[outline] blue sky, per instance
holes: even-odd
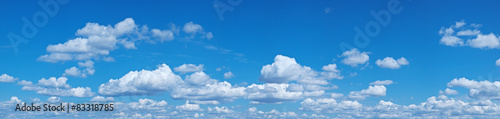
[[[302,1],[227,1],[223,0],[205,1],[157,1],[153,2],[133,1],[73,1],[67,0],[15,1],[11,0],[0,3],[0,13],[4,16],[0,21],[0,34],[5,35],[0,42],[0,52],[3,56],[0,60],[0,86],[4,90],[0,97],[0,117],[33,117],[39,115],[49,118],[55,116],[65,117],[84,116],[86,112],[57,115],[53,113],[27,114],[11,110],[16,103],[115,103],[123,109],[111,112],[94,113],[101,116],[112,112],[114,118],[137,117],[155,118],[168,117],[179,118],[184,116],[202,118],[225,117],[229,118],[250,117],[305,118],[385,118],[389,117],[402,118],[409,117],[440,118],[459,116],[480,118],[500,116],[499,98],[500,42],[499,18],[495,13],[500,10],[496,1],[452,1],[408,0],[367,1],[351,0],[306,2]],[[54,3],[46,11],[44,3]],[[23,39],[28,42],[18,42]]]

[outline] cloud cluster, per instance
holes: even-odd
[[[67,41],[63,43],[48,45],[46,49],[48,53],[39,57],[37,61],[51,62],[53,63],[69,61],[80,61],[78,63],[79,67],[71,67],[65,70],[62,76],[69,76],[85,78],[89,75],[93,75],[95,71],[93,67],[93,61],[100,60],[108,62],[115,60],[110,56],[110,52],[120,48],[131,49],[137,49],[136,44],[137,42],[146,41],[152,43],[159,41],[161,42],[173,40],[178,33],[178,28],[173,25],[171,29],[150,29],[144,25],[139,25],[131,18],[126,18],[126,19],[113,25],[103,25],[96,23],[88,23],[82,28],[77,30],[76,34],[76,38]],[[186,34],[190,34],[189,38],[201,35],[201,38],[212,39],[213,37],[212,33],[204,31],[201,25],[189,22],[184,25],[183,30]]]
[[[408,65],[409,63],[406,58],[402,57],[399,59],[395,60],[395,59],[391,57],[387,57],[382,60],[378,59],[377,60],[376,62],[375,62],[377,66],[381,67],[381,68],[398,69],[403,65]]]
[[[342,61],[343,64],[349,65],[353,67],[357,67],[358,65],[362,65],[367,63],[369,59],[368,52],[361,52],[357,50],[359,49],[354,48],[352,49],[344,52],[339,56],[341,57],[345,57]]]
[[[17,81],[18,79],[19,78],[15,78],[11,76],[6,74],[2,74],[1,76],[0,74],[0,82],[8,83]]]
[[[57,78],[55,77],[51,77],[48,79],[43,78],[38,81],[38,84],[34,84],[30,81],[23,80],[18,82],[18,84],[23,86],[22,89],[23,90],[36,91],[36,93],[44,95],[55,96],[76,97],[90,97],[94,95],[94,93],[92,92],[90,87],[81,87],[73,88],[68,84],[66,82],[68,79],[65,77],[61,77]]]
[[[172,90],[180,84],[184,83],[180,76],[176,75],[171,71],[170,67],[165,64],[161,64],[157,69],[151,71],[147,70],[137,71],[132,71],[128,73],[122,77],[118,79],[110,79],[109,82],[99,85],[99,94],[107,96],[133,95],[138,95],[155,94],[161,92],[168,91]]]
[[[363,100],[367,97],[378,96],[385,96],[386,94],[386,90],[387,90],[385,86],[383,85],[376,85],[372,86],[369,86],[368,89],[364,89],[360,91],[351,91],[349,95],[349,98],[357,100]]]
[[[487,49],[499,49],[500,47],[500,36],[496,35],[493,33],[485,34],[483,33],[478,29],[480,25],[479,26],[475,24],[468,25],[463,21],[459,21],[449,27],[443,27],[439,30],[439,34],[443,37],[440,39],[440,43],[449,46],[469,46],[474,48]],[[468,39],[466,40],[463,39]]]
[[[469,97],[479,99],[500,99],[500,82],[498,81],[491,82],[486,80],[482,81],[468,80],[470,79],[462,78],[455,78],[446,85],[449,87],[461,87],[469,89]]]

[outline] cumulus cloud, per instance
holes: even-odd
[[[220,101],[232,101],[239,98],[243,97],[246,93],[245,91],[245,87],[236,87],[225,81],[223,82],[216,82],[208,83],[204,85],[200,86],[181,86],[174,89],[171,93],[172,98],[177,99],[183,99],[196,100],[193,102],[197,103],[204,104],[210,103],[208,104],[219,104]]]
[[[295,101],[302,98],[303,96],[303,92],[299,91],[300,92],[294,91],[288,91],[289,84],[283,84],[267,83],[265,84],[260,85],[256,84],[253,84],[247,87],[245,91],[247,92],[247,94],[245,98],[252,101],[251,103],[255,104],[270,103],[279,103],[286,102]]]
[[[151,71],[147,70],[136,71],[132,71],[128,73],[119,79],[110,79],[107,83],[99,85],[99,94],[107,96],[133,95],[154,94],[165,91],[170,91],[180,84],[184,83],[180,76],[176,75],[171,71],[170,67],[165,64],[161,64],[157,69]]]
[[[286,56],[281,55],[277,55],[274,60],[274,63],[263,66],[261,70],[261,74],[258,80],[268,83],[287,83],[292,81],[296,81],[302,84],[306,84],[325,85],[329,83],[326,80],[335,78],[340,79],[343,77],[339,75],[340,70],[336,69],[336,64],[331,64],[323,67],[324,72],[319,72],[315,71],[309,67],[300,65],[296,62],[295,58],[291,58]]]
[[[407,58],[402,57],[399,59],[395,60],[395,59],[391,57],[387,57],[383,59],[384,60],[377,59],[376,64],[377,65],[382,68],[398,69],[402,66],[400,65],[407,65],[410,63],[405,59]]]
[[[500,82],[498,81],[491,82],[486,80],[482,81],[480,81],[470,80],[463,77],[464,78],[456,78],[451,81],[446,85],[449,87],[463,87],[469,89],[469,97],[479,99],[500,99]]]
[[[47,100],[47,102],[52,103],[56,103],[61,101],[62,100],[58,97],[49,97]]]
[[[179,72],[183,73],[181,74],[192,72],[197,72],[202,71],[204,70],[203,65],[203,64],[196,65],[194,64],[184,64],[180,66],[174,68],[174,71]]]
[[[345,57],[342,61],[342,63],[349,65],[353,67],[357,67],[358,65],[362,65],[368,62],[369,58],[368,54],[370,53],[366,52],[361,52],[357,50],[359,49],[354,48],[348,51],[343,52],[340,56],[341,57]]]
[[[0,82],[11,83],[9,82],[14,82],[18,80],[18,78],[15,78],[6,74],[2,74],[1,76],[0,74]]]
[[[150,99],[144,98],[146,99],[139,99],[139,101],[137,102],[132,102],[128,104],[130,107],[130,108],[138,110],[160,110],[166,107],[168,103],[167,102],[163,100],[161,101],[157,101]]]
[[[372,86],[369,86],[368,89],[364,89],[360,91],[351,91],[349,95],[349,98],[359,100],[363,100],[367,97],[376,96],[385,96],[386,94],[386,90],[387,90],[385,86],[383,85],[376,85]]]
[[[89,101],[94,102],[110,102],[115,101],[113,97],[108,97],[106,98],[101,96],[98,96],[94,97]]]
[[[334,111],[339,110],[347,110],[358,109],[362,108],[362,104],[356,101],[342,101],[338,103],[335,99],[327,98],[322,98],[314,100],[315,99],[308,98],[306,99],[300,103],[301,105],[300,110],[310,111],[321,112],[334,113]]]
[[[225,79],[229,79],[235,76],[232,72],[228,71],[230,72],[223,73],[225,74],[223,75]]]
[[[371,84],[369,85],[389,85],[393,83],[393,81],[391,80],[384,80],[382,81],[378,80],[374,82],[369,83]]]
[[[496,60],[496,64],[495,62],[496,66],[500,66],[500,59]]]
[[[329,97],[334,98],[340,98],[344,96],[343,94],[339,93],[331,93],[331,96]]]
[[[451,89],[447,88],[443,91],[441,91],[440,89],[439,94],[444,95],[454,95],[458,94],[458,91]]]
[[[224,106],[220,107],[216,106],[217,107],[211,108],[209,106],[207,111],[210,113],[232,113],[235,111],[228,109],[229,108]]]
[[[477,29],[479,26],[475,24],[471,24],[470,26],[466,26],[466,23],[463,21],[459,21],[447,28],[443,27],[440,29],[439,33],[442,37],[440,41],[440,43],[448,46],[469,46],[474,48],[487,49],[499,49],[500,47],[500,40],[499,36],[494,34],[494,33],[485,34],[481,32],[481,31]],[[463,40],[465,39],[469,39],[467,41]],[[454,32],[457,31],[459,32]]]
[[[210,32],[208,32],[204,31],[204,30],[201,25],[193,23],[194,22],[189,22],[184,25],[183,30],[184,32],[193,35],[190,37],[194,37],[195,34],[200,34],[201,36],[201,38],[212,39],[213,37],[212,33]]]
[[[94,95],[94,93],[92,92],[90,87],[81,87],[73,88],[68,84],[66,82],[68,79],[66,77],[54,78],[56,77],[51,77],[48,79],[43,78],[37,82],[39,83],[34,85],[31,81],[27,81],[23,80],[17,83],[20,85],[23,85],[22,90],[26,90],[35,91],[39,94],[53,96],[58,96],[79,97],[90,97]]]
[[[189,101],[185,101],[187,102],[183,105],[176,106],[175,109],[181,111],[203,111],[198,104],[190,104]]]

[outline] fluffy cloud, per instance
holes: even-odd
[[[229,79],[235,76],[232,72],[229,71],[229,72],[224,73],[223,77],[224,75],[224,79]]]
[[[217,107],[211,108],[209,106],[207,111],[210,113],[232,113],[235,111],[228,109],[228,108],[224,106],[220,107],[216,106]]]
[[[385,96],[386,94],[386,90],[387,90],[385,86],[383,85],[376,85],[372,86],[369,86],[368,89],[364,89],[360,91],[351,91],[349,95],[349,98],[359,100],[363,100],[367,97],[376,96]]]
[[[344,96],[343,94],[339,93],[331,93],[331,98],[340,98]]]
[[[178,87],[171,92],[171,94],[172,98],[177,99],[184,99],[195,100],[194,103],[205,104],[219,104],[219,101],[232,101],[238,98],[240,98],[246,94],[245,89],[244,87],[236,87],[225,81],[223,82],[214,82],[210,83],[200,86],[182,86]]]
[[[52,103],[56,103],[61,101],[62,100],[58,97],[49,97],[47,100],[47,102]]]
[[[384,80],[382,81],[378,80],[374,82],[369,83],[371,84],[369,85],[389,85],[393,83],[393,81],[391,80]]]
[[[161,101],[157,101],[145,98],[146,99],[139,99],[139,101],[137,102],[132,102],[127,105],[131,106],[129,107],[136,110],[145,110],[143,109],[150,110],[160,110],[166,107],[168,103],[167,102],[163,100]]]
[[[500,66],[500,59],[499,59],[497,60],[496,61],[496,66]]]
[[[101,96],[98,96],[94,97],[89,101],[94,102],[110,102],[115,101],[113,97],[108,97],[106,98]]]
[[[180,76],[176,75],[171,71],[170,67],[165,64],[163,64],[156,69],[151,71],[147,70],[137,71],[132,71],[128,73],[119,79],[110,79],[107,83],[99,85],[99,94],[107,96],[133,95],[149,94],[153,94],[164,91],[170,91],[180,84],[184,83]]]
[[[1,76],[0,74],[0,82],[6,82],[4,83],[14,82],[18,80],[18,78],[15,78],[6,74],[2,74]]]
[[[296,81],[302,84],[307,84],[324,85],[328,84],[327,79],[335,79],[333,78],[341,79],[342,77],[339,73],[340,71],[336,69],[336,64],[331,64],[323,67],[324,72],[319,73],[313,70],[309,67],[298,64],[295,59],[285,56],[281,55],[277,55],[274,60],[274,63],[263,66],[261,70],[261,74],[258,80],[268,83],[287,83],[292,81]]]
[[[193,23],[194,22],[189,22],[185,24],[183,28],[183,31],[186,33],[193,35],[197,34],[201,34],[202,36],[200,37],[204,38],[211,39],[213,38],[213,36],[211,32],[205,32],[201,25]]]
[[[67,85],[66,82],[68,79],[65,77],[60,77],[56,79],[55,77],[51,77],[48,79],[42,78],[42,79],[38,81],[38,84],[42,86],[52,87],[57,88],[68,88],[70,87],[68,83]]]
[[[455,78],[446,85],[449,87],[463,87],[469,89],[469,97],[479,99],[500,99],[500,82],[498,81],[491,82],[486,80],[484,81],[479,81],[471,80],[464,78]]]
[[[176,106],[175,109],[181,111],[203,111],[198,104],[190,104],[189,101],[185,101],[187,102],[183,105]]]
[[[157,37],[159,38],[161,42],[165,41],[169,41],[174,39],[174,33],[170,30],[166,30],[152,29],[151,32],[152,32],[152,36]]]
[[[293,101],[303,98],[303,92],[299,91],[288,91],[289,84],[283,84],[267,83],[265,84],[260,85],[254,84],[248,86],[246,90],[247,94],[245,98],[252,101],[251,103],[255,104],[268,103],[277,103]]]
[[[458,91],[451,89],[447,88],[443,91],[441,91],[440,89],[439,94],[446,95],[454,95],[458,94]]]
[[[370,53],[366,52],[361,52],[354,48],[348,51],[343,52],[340,56],[341,57],[345,57],[342,61],[342,63],[349,65],[353,67],[357,67],[358,65],[362,65],[368,62],[369,58],[368,54]]]
[[[313,100],[315,99],[308,98],[306,99],[300,103],[301,105],[300,110],[311,111],[319,112],[334,113],[335,111],[342,110],[347,110],[360,109],[362,106],[363,105],[356,101],[342,101],[339,103],[334,99],[328,98],[324,98]]]
[[[449,27],[448,28],[442,27],[439,32],[439,33],[442,37],[440,41],[440,43],[445,45],[452,46],[469,46],[474,48],[489,49],[496,49],[500,48],[500,40],[499,36],[495,35],[494,33],[484,34],[479,30],[477,29],[479,25],[471,24],[470,26],[466,26],[466,24],[464,21],[460,21]],[[469,39],[466,41],[462,40],[464,39]],[[475,29],[470,29],[470,28],[474,28]],[[454,31],[458,30],[458,32]]]
[[[80,97],[90,97],[94,95],[94,94],[89,87],[82,87],[72,88],[69,84],[65,84],[68,79],[66,77],[54,78],[56,77],[51,77],[48,79],[43,78],[37,82],[39,83],[34,85],[31,81],[27,81],[23,80],[17,83],[20,85],[23,85],[22,90],[26,90],[35,91],[39,94],[53,96],[59,96]]]
[[[196,65],[192,64],[184,64],[180,66],[174,68],[174,71],[179,72],[183,73],[182,74],[190,72],[197,72],[202,71],[204,70],[203,65],[203,64]]]
[[[81,36],[63,43],[55,45],[50,45],[45,49],[51,54],[42,55],[37,59],[41,61],[52,62],[57,62],[71,60],[89,60],[94,58],[97,59],[109,55],[109,52],[117,48],[117,42],[124,41],[128,40],[119,38],[127,34],[133,33],[137,26],[132,18],[128,18],[114,25],[114,27],[109,25],[100,25],[96,23],[87,23],[85,27],[81,29],[78,29],[76,35]],[[135,47],[129,47],[134,49]]]
[[[410,63],[405,59],[407,58],[401,57],[401,58],[396,60],[391,57],[387,57],[382,60],[378,59],[376,62],[377,65],[382,68],[398,69],[402,66],[400,65],[407,65]]]

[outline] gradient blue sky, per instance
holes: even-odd
[[[205,1],[183,1],[179,0],[150,2],[126,0],[98,1],[99,0],[72,1],[60,6],[56,15],[48,18],[47,24],[37,28],[39,32],[32,38],[26,38],[29,42],[19,44],[17,53],[7,37],[8,33],[22,34],[23,16],[31,21],[34,14],[43,10],[36,1],[7,0],[0,3],[0,36],[0,52],[3,56],[0,60],[0,74],[5,74],[19,79],[14,82],[0,83],[3,91],[0,95],[0,100],[7,101],[14,96],[25,102],[38,98],[43,101],[52,96],[60,97],[63,102],[85,103],[97,96],[105,96],[98,93],[100,85],[106,83],[111,79],[119,79],[130,71],[143,70],[156,70],[157,66],[164,63],[172,68],[185,64],[203,64],[203,71],[213,79],[239,85],[264,84],[269,82],[260,81],[262,67],[273,63],[276,56],[281,55],[295,59],[298,64],[309,67],[316,71],[322,71],[322,66],[335,63],[343,79],[332,79],[327,86],[338,86],[338,89],[327,89],[322,96],[310,99],[330,98],[330,93],[342,93],[345,98],[335,99],[339,102],[345,100],[355,100],[348,97],[351,91],[360,91],[369,87],[371,82],[389,80],[395,82],[386,86],[386,96],[370,96],[365,99],[357,101],[367,107],[376,106],[381,100],[390,101],[395,104],[402,105],[419,104],[427,101],[429,97],[440,95],[439,91],[448,88],[459,91],[457,95],[448,95],[448,97],[467,102],[481,100],[491,100],[496,105],[498,98],[487,96],[476,98],[470,96],[468,91],[478,88],[449,87],[449,82],[456,78],[464,77],[471,80],[495,82],[499,80],[500,67],[494,63],[500,58],[499,46],[492,45],[492,48],[476,46],[466,43],[462,45],[446,44],[441,42],[444,35],[439,33],[442,28],[446,29],[459,23],[467,24],[454,30],[475,29],[480,30],[482,34],[494,34],[498,43],[500,20],[497,13],[500,9],[497,1],[443,1],[421,0],[400,0],[401,13],[391,15],[391,20],[386,27],[380,27],[380,32],[371,38],[366,47],[355,47],[354,40],[356,33],[353,28],[358,27],[364,30],[366,24],[377,20],[370,14],[372,10],[376,12],[387,9],[388,0],[382,1],[341,0],[337,1],[324,0],[312,2],[304,1],[284,1],[243,0],[238,4],[232,5],[225,0]],[[23,86],[16,83],[22,80],[30,81],[36,84],[41,78],[62,77],[65,70],[77,65],[77,60],[62,61],[53,63],[36,60],[43,55],[51,54],[46,50],[47,46],[66,42],[81,36],[75,35],[78,29],[84,28],[88,22],[112,26],[131,17],[137,26],[145,25],[151,29],[171,30],[172,23],[181,32],[174,34],[174,39],[162,42],[134,41],[136,49],[127,49],[119,45],[106,56],[113,57],[115,61],[109,62],[93,59],[95,73],[84,78],[69,76],[67,82],[72,87],[90,87],[95,94],[89,97],[80,97],[49,95],[40,94],[35,91],[21,90]],[[242,98],[216,105],[199,105],[204,109],[217,106],[241,106],[230,109],[240,112],[252,107],[267,112],[274,109],[281,112],[290,111],[300,114],[310,114],[316,113],[336,118],[337,113],[318,112],[299,109],[306,96],[291,102],[284,102],[280,104],[250,104],[250,100]],[[185,99],[173,99],[168,91],[149,95],[123,95],[114,97],[116,102],[136,102],[140,99],[166,100],[172,108],[185,103]],[[344,51],[339,45],[343,43],[351,44],[361,52],[368,52],[369,60],[357,67],[353,67],[342,62],[346,58],[341,56]],[[398,59],[403,56],[410,63],[397,69],[383,68],[375,62],[387,57]],[[201,25],[205,33],[212,32],[213,38],[201,38],[204,33],[194,34],[184,33],[182,28],[189,22]],[[222,3],[233,9],[220,15],[214,7]],[[223,74],[230,71],[235,74],[233,78],[225,79]],[[476,38],[476,34],[463,38],[465,42]],[[183,74],[173,71],[183,79],[192,73]],[[21,114],[7,109],[2,116],[6,113]],[[474,27],[470,24],[481,24],[481,27]],[[492,91],[500,91],[496,86]]]

